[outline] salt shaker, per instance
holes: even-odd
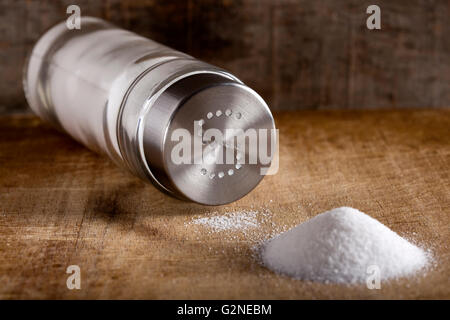
[[[275,127],[271,112],[262,98],[233,75],[228,72],[131,32],[116,27],[101,19],[83,16],[80,30],[69,30],[64,22],[53,27],[40,38],[29,57],[24,74],[25,95],[32,110],[39,116],[94,151],[107,154],[114,162],[139,177],[152,183],[161,190],[176,197],[208,205],[218,205],[235,201],[250,192],[263,178],[262,169],[269,166],[273,153],[264,161],[243,161],[251,156],[245,148],[250,138],[244,141],[244,151],[240,144],[224,139],[214,139],[214,134],[206,138],[203,133],[213,129],[221,132],[231,129],[274,131]],[[177,150],[181,139],[199,147],[201,162],[196,154],[187,149]],[[258,146],[264,145],[273,150],[274,139],[259,139]],[[235,161],[211,161],[230,153]],[[174,155],[191,161],[174,161]],[[205,154],[210,161],[204,162]],[[182,139],[182,133],[189,134]]]

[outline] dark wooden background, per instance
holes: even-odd
[[[79,4],[83,14],[102,17],[114,23],[204,60],[228,69],[261,94],[274,109],[363,108],[443,107],[450,107],[450,1],[446,0],[340,0],[217,0],[154,0],[50,1],[0,0],[0,103],[0,113],[22,112],[28,110],[22,91],[21,75],[24,59],[34,43],[47,28],[66,18],[65,8],[70,4]],[[382,31],[371,31],[366,28],[366,9],[371,3],[381,6]]]

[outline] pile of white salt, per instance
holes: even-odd
[[[260,254],[263,264],[273,271],[299,279],[335,283],[363,283],[367,280],[369,267],[374,266],[379,270],[380,280],[392,279],[411,275],[425,268],[430,262],[429,254],[400,236],[378,221],[355,209],[347,207],[340,207],[320,214],[306,222],[263,243]]]

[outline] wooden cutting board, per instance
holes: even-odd
[[[153,187],[118,169],[107,159],[89,151],[66,136],[55,131],[33,116],[9,116],[0,118],[0,298],[209,298],[440,298],[450,298],[449,224],[450,218],[450,109],[442,110],[295,112],[275,114],[280,134],[280,168],[278,174],[266,177],[253,192],[233,204],[217,207],[207,207],[170,198]],[[326,210],[341,206],[355,207],[377,219],[398,233],[432,249],[437,265],[425,275],[383,283],[380,290],[370,290],[364,285],[352,286],[332,285],[296,280],[274,274],[257,263],[252,254],[252,246],[275,230],[292,227]],[[188,224],[195,218],[239,210],[252,210],[271,212],[258,229],[245,234],[238,231],[214,232],[204,226]],[[68,265],[79,265],[81,272],[81,290],[69,290],[66,285]]]

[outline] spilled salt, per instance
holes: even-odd
[[[236,241],[235,252],[239,251],[246,246],[244,243],[252,243],[255,245],[268,237],[272,236],[286,230],[276,225],[272,220],[273,215],[269,208],[265,207],[260,207],[256,208],[252,206],[247,209],[241,209],[233,211],[219,212],[217,211],[204,213],[200,216],[194,217],[185,222],[185,226],[190,230],[191,236],[197,234],[203,237],[208,235],[217,239],[215,235],[218,234],[223,243],[229,243],[229,241]],[[190,229],[194,225],[198,227]],[[253,250],[252,255],[256,254]]]
[[[356,209],[345,207],[341,207],[320,214],[306,222],[299,225],[263,243],[260,249],[260,257],[264,265],[275,272],[300,279],[324,282],[341,283],[361,283],[366,282],[369,272],[378,268],[380,280],[396,278],[411,275],[425,268],[430,262],[430,254],[406,240],[375,219]]]
[[[230,230],[235,231],[237,230],[244,231],[250,228],[254,228],[258,227],[258,211],[249,210],[251,211],[244,211],[228,212],[224,214],[220,215],[216,215],[209,217],[204,217],[195,219],[190,222],[190,224],[202,225],[207,227],[215,231],[223,231]]]

